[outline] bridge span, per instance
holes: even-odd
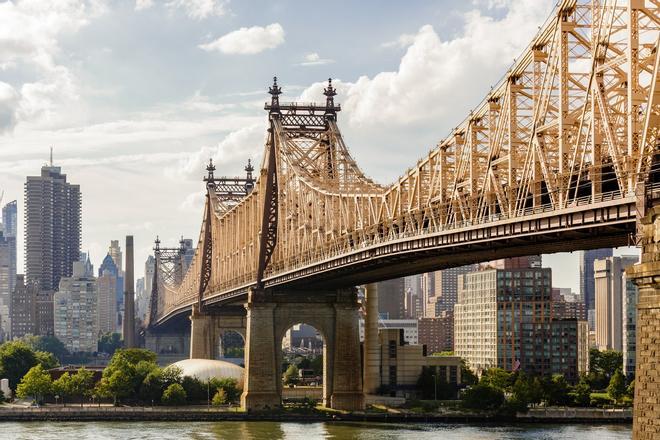
[[[502,79],[455,129],[395,182],[384,186],[366,177],[350,154],[337,122],[341,109],[335,102],[336,91],[329,80],[322,104],[280,102],[281,88],[274,79],[266,109],[269,125],[262,163],[254,180],[250,164],[246,179],[216,179],[212,162],[208,167],[206,199],[200,236],[193,262],[184,274],[173,250],[155,247],[156,267],[149,318],[153,330],[184,314],[192,314],[191,356],[209,357],[215,330],[227,309],[245,310],[247,374],[242,403],[250,409],[279,404],[281,392],[276,350],[282,326],[294,319],[315,325],[326,338],[325,402],[332,407],[352,409],[362,407],[363,378],[366,390],[371,392],[369,347],[365,347],[364,378],[354,370],[360,363],[355,285],[476,262],[514,256],[636,244],[643,246],[643,262],[630,275],[637,277],[640,289],[648,315],[640,315],[639,327],[660,325],[658,242],[660,234],[657,218],[660,108],[659,45],[660,31],[660,1],[562,0]],[[637,397],[635,435],[641,439],[660,435],[642,414],[659,413]],[[660,394],[660,384],[650,375],[639,389]],[[646,368],[660,373],[657,359],[642,356]]]

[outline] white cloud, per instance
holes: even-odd
[[[20,96],[16,90],[10,85],[0,81],[0,133],[11,130],[15,124],[17,115],[16,113]]]
[[[462,34],[451,40],[442,41],[431,25],[422,26],[403,56],[397,71],[381,72],[373,77],[361,76],[354,83],[338,83],[341,104],[352,126],[370,126],[387,125],[404,126],[412,122],[429,122],[444,119],[446,124],[457,124],[487,93],[489,86],[495,83],[523,50],[547,15],[549,8],[540,8],[536,0],[518,0],[501,19],[495,19],[473,10],[464,14],[464,24]],[[310,95],[318,96],[323,85],[319,82],[303,93],[303,100],[313,99]]]
[[[264,27],[254,26],[249,28],[243,27],[235,31],[229,33],[211,42],[198,46],[205,51],[219,51],[226,54],[242,54],[242,55],[259,53],[265,50],[272,49],[284,43],[285,32],[282,26],[278,23],[274,23]]]
[[[416,38],[416,34],[402,34],[395,40],[391,41],[381,44],[381,47],[386,48],[404,48],[409,46],[414,43]]]
[[[309,54],[305,55],[305,60],[298,65],[305,66],[322,65],[334,63],[334,59],[325,59],[320,57],[318,53],[314,52]]]
[[[184,11],[188,17],[198,20],[205,19],[212,16],[222,16],[226,14],[228,10],[227,7],[228,1],[218,0],[172,0],[165,5],[170,9],[180,9]]]
[[[151,8],[154,4],[153,0],[136,0],[135,3],[135,10],[139,11]]]
[[[105,12],[104,4],[95,0],[40,1],[36,0],[25,0],[17,2],[0,2],[0,57],[2,70],[16,69],[25,74],[18,77],[24,80],[16,79],[12,87],[19,91],[19,97],[10,100],[15,116],[5,128],[11,130],[14,125],[25,120],[38,120],[52,123],[61,108],[66,106],[70,113],[70,103],[77,99],[76,80],[72,72],[57,61],[60,51],[58,40],[65,35],[75,33],[92,19]],[[4,99],[5,107],[8,101]]]
[[[209,158],[212,158],[218,169],[217,175],[225,174],[225,170],[232,170],[229,174],[234,175],[236,169],[241,169],[243,164],[249,159],[256,165],[263,152],[266,132],[265,120],[243,127],[231,132],[215,147],[205,146],[198,151],[189,155],[179,162],[175,167],[171,167],[166,170],[166,174],[173,176],[178,176],[192,178],[199,178],[203,173]]]

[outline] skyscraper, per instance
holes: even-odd
[[[108,252],[118,270],[119,276],[123,276],[123,268],[122,253],[121,248],[119,244],[119,240],[111,240],[111,243]]]
[[[21,338],[26,335],[36,333],[36,295],[38,290],[36,283],[25,282],[25,278],[23,274],[18,274],[15,288],[11,296],[11,339]]]
[[[10,251],[9,260],[9,292],[13,292],[16,281],[17,267],[17,201],[15,200],[8,203],[2,208],[2,227],[5,239],[9,242]]]
[[[618,351],[623,351],[623,326],[625,311],[623,306],[624,300],[625,279],[624,274],[625,269],[639,261],[637,256],[613,256],[595,260],[593,264],[595,285],[595,310],[596,344],[599,350],[605,350],[612,349]]]
[[[56,290],[62,277],[71,275],[73,262],[79,260],[81,240],[81,198],[80,187],[67,182],[66,175],[61,173],[61,168],[52,165],[52,159],[50,165],[41,167],[41,176],[28,176],[25,185],[25,264],[27,281],[39,282],[39,288],[45,290]]]
[[[379,298],[379,313],[387,319],[403,319],[405,315],[404,295],[405,291],[405,283],[404,278],[397,278],[377,283],[377,286]]]
[[[11,329],[10,324],[10,302],[11,292],[10,281],[12,276],[11,271],[11,240],[5,237],[2,230],[0,230],[0,330],[4,334],[10,334]]]
[[[629,378],[634,377],[636,365],[636,332],[638,293],[637,286],[628,278],[624,272],[622,280],[623,294],[623,340],[622,344],[623,348],[623,372]]]
[[[104,323],[104,329],[109,327],[111,332],[118,331],[121,320],[120,315],[123,305],[123,287],[124,281],[110,253],[108,253],[105,257],[98,271],[99,283],[99,289],[103,290],[99,293],[102,297],[99,307],[99,314],[103,314],[104,320],[107,313],[107,319],[112,319],[112,323],[106,327]],[[112,301],[112,306],[105,303],[111,299],[106,297],[112,292],[114,294]],[[107,286],[107,284],[114,282],[114,287]]]
[[[595,295],[594,272],[594,260],[607,258],[613,255],[611,248],[604,248],[606,249],[601,249],[582,251],[579,252],[579,276],[580,290],[579,292],[585,304],[587,311],[595,309]]]

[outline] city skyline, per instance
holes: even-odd
[[[150,253],[157,234],[166,246],[176,246],[181,235],[197,239],[202,208],[204,165],[211,155],[218,166],[217,175],[240,175],[247,159],[260,164],[265,120],[262,107],[272,74],[280,75],[285,100],[320,100],[322,83],[329,76],[334,77],[342,110],[338,118],[349,148],[368,175],[385,184],[398,178],[402,164],[413,165],[473,107],[505,71],[550,12],[551,4],[539,9],[537,1],[422,2],[414,9],[401,5],[363,4],[348,21],[339,15],[341,5],[323,10],[324,21],[344,23],[344,37],[329,40],[304,23],[318,11],[284,2],[257,8],[229,2],[207,2],[211,7],[194,9],[195,2],[170,2],[167,6],[149,1],[101,7],[96,4],[52,6],[1,4],[9,29],[32,44],[13,51],[0,80],[0,173],[6,200],[19,199],[19,240],[18,273],[23,273],[23,221],[22,184],[26,175],[33,175],[48,158],[49,147],[54,145],[54,163],[82,187],[85,208],[82,247],[97,266],[104,257],[108,241],[132,234],[136,237],[136,259],[141,265]],[[547,255],[544,264],[562,273],[566,286],[578,291],[577,253]],[[361,25],[369,16],[369,7],[379,8],[378,24],[366,36]],[[15,26],[19,21],[44,28],[45,37]],[[178,44],[154,46],[141,37],[146,30],[156,39]],[[126,26],[120,39],[112,22],[121,21]],[[149,56],[150,63],[128,53]],[[249,29],[253,38],[246,39],[243,28]]]

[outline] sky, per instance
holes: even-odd
[[[112,240],[135,235],[137,278],[158,234],[164,246],[177,246],[180,236],[197,240],[202,218],[204,165],[213,157],[219,175],[241,175],[248,158],[260,164],[267,120],[263,106],[272,77],[277,75],[284,92],[281,100],[322,101],[322,85],[330,76],[339,93],[335,100],[343,106],[338,122],[350,151],[366,174],[383,183],[392,182],[462,121],[510,67],[551,12],[554,2],[543,0],[376,0],[319,2],[275,0],[264,1],[182,0],[0,0],[0,190],[5,192],[3,204],[17,198],[19,209],[19,273],[23,265],[22,233],[23,185],[27,175],[37,175],[53,147],[55,166],[61,166],[69,181],[80,185],[83,196],[83,251],[89,251],[94,265],[98,268]],[[544,255],[544,265],[553,268],[554,286],[578,288],[577,253]],[[618,254],[637,251],[623,248]]]

